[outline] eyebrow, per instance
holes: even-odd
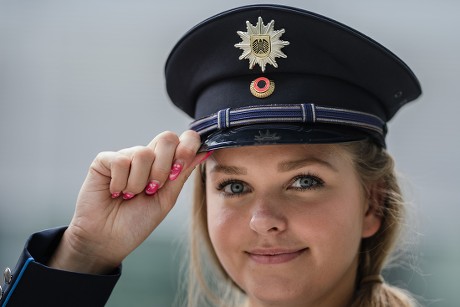
[[[309,157],[307,158],[306,158],[294,161],[288,161],[282,162],[278,164],[278,171],[281,172],[287,172],[291,171],[310,165],[315,164],[319,164],[328,168],[334,171],[334,172],[338,172],[337,168],[327,161],[319,158],[313,157]]]
[[[325,166],[334,171],[337,172],[339,171],[330,163],[324,160],[317,158],[312,157],[308,157],[300,160],[292,161],[286,161],[278,163],[278,172],[287,172],[301,168],[310,165],[315,164],[319,164]],[[216,172],[217,173],[223,173],[229,175],[247,175],[247,169],[243,167],[231,166],[224,165],[220,164],[216,164],[210,171],[212,173]]]
[[[319,164],[328,168],[336,172],[338,172],[337,168],[327,161],[319,158],[313,157],[309,157],[300,160],[292,161],[288,161],[282,162],[278,164],[278,171],[281,172],[286,172],[294,170],[310,165],[315,164]]]
[[[248,169],[239,167],[233,166],[229,166],[220,164],[216,164],[210,171],[211,173],[216,172],[223,173],[229,175],[245,175],[247,174],[247,170]]]

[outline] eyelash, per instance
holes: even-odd
[[[309,173],[301,174],[293,178],[287,187],[287,189],[291,189],[293,190],[300,191],[313,190],[318,189],[324,186],[324,181],[316,175]],[[238,197],[250,192],[252,192],[250,188],[247,184],[242,181],[233,179],[223,181],[218,184],[216,189],[222,193],[226,197]],[[305,187],[291,187],[296,181],[304,178],[308,178],[315,181],[314,186],[303,188]],[[227,186],[234,183],[237,183],[243,185],[243,189],[247,190],[240,193],[230,193],[223,191]]]
[[[307,174],[302,174],[295,177],[291,182],[288,187],[288,188],[294,184],[297,180],[305,178],[309,178],[315,181],[314,185],[310,187],[306,188],[298,187],[293,187],[290,189],[299,190],[297,191],[314,190],[323,187],[325,182],[318,176],[314,174],[310,173],[305,173]]]
[[[251,191],[248,186],[247,184],[242,181],[233,179],[228,179],[230,180],[225,180],[221,182],[217,185],[217,190],[221,192],[223,196],[228,197],[238,197]],[[238,183],[243,185],[245,187],[243,188],[249,189],[249,191],[245,191],[241,193],[229,193],[224,191],[225,188],[232,183]]]

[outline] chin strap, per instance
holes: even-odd
[[[313,104],[307,103],[305,104],[263,105],[251,106],[233,109],[228,108],[221,110],[210,116],[195,121],[191,123],[190,128],[196,131],[200,134],[210,133],[214,131],[229,128],[254,124],[277,123],[295,123],[304,124],[323,123],[357,127],[379,133],[380,135],[384,136],[386,132],[386,125],[384,121],[373,114],[357,111],[331,107],[325,107]]]

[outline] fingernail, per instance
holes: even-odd
[[[154,180],[150,182],[149,183],[145,189],[145,193],[148,195],[152,195],[156,193],[160,185],[158,181]]]
[[[182,170],[183,166],[181,163],[177,162],[175,162],[172,167],[171,170],[169,177],[170,180],[174,180],[178,177]]]
[[[132,193],[127,192],[129,193],[124,193],[123,195],[123,199],[128,200],[134,197],[134,194]]]
[[[113,197],[114,199],[119,197],[120,196],[120,192],[114,192],[116,193],[112,193],[111,195],[112,199]]]
[[[207,152],[205,156],[201,159],[199,163],[201,163],[205,161],[211,156],[214,151],[210,151],[208,152]]]

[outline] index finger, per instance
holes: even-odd
[[[194,164],[194,160],[201,145],[201,139],[198,133],[192,130],[185,130],[179,138],[179,143],[176,149],[174,160],[171,170],[170,176],[169,180],[175,180],[182,170],[188,168]]]

